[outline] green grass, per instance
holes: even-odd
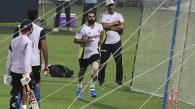
[[[41,105],[42,109],[62,109],[67,108],[70,104],[75,98],[76,82],[77,77],[77,73],[79,69],[78,58],[78,51],[79,46],[73,43],[73,40],[75,32],[72,33],[62,29],[59,33],[52,33],[47,36],[47,42],[49,53],[49,64],[61,64],[70,68],[74,70],[74,74],[72,78],[66,79],[46,77],[42,75],[41,90],[41,100],[42,98]],[[129,85],[127,85],[115,91],[92,104],[85,109],[136,109],[145,102],[145,101],[149,96],[144,94],[132,92],[129,89]],[[98,98],[117,87],[115,84],[115,64],[113,60],[108,62],[106,73],[106,80],[104,88],[97,86],[97,93],[98,95],[96,99],[90,97],[88,93],[89,87],[84,91],[85,100],[79,101],[81,100],[76,100],[71,109],[77,109],[89,103]],[[120,8],[117,10],[124,15],[125,20],[126,28],[122,37],[122,42],[124,42],[129,36],[132,33],[136,30],[139,25],[140,17],[140,10],[136,8]],[[127,50],[123,54],[123,58],[124,74],[126,77],[124,83],[131,79],[131,74],[134,56],[135,56],[135,46],[129,49],[128,47],[136,43],[137,37],[137,33],[124,45],[123,50]],[[2,44],[1,42],[4,38],[9,37],[14,30],[12,29],[0,28],[0,72],[0,80],[3,80],[3,76],[5,71],[5,66],[6,60],[1,60],[3,58],[7,56],[7,47],[6,47],[9,43],[11,39],[4,41]],[[0,82],[0,109],[6,109],[9,104],[9,100],[10,94],[9,96],[10,87],[3,84],[3,82]],[[161,109],[161,98],[153,97],[144,107],[144,109]],[[82,13],[82,9],[80,6],[74,7],[76,6],[72,7],[72,11],[78,15]],[[90,79],[90,72],[91,67],[90,66],[85,77],[83,87]],[[49,19],[47,23],[47,28],[49,28],[47,32],[53,27],[53,19]],[[81,17],[77,21],[77,27],[81,26],[80,25]],[[102,10],[105,10],[103,6],[98,9],[99,14]],[[55,6],[48,6],[48,10]],[[52,12],[47,18],[53,14]],[[58,91],[56,94],[52,92]],[[51,94],[51,96],[47,96]]]

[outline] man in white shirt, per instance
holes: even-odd
[[[116,12],[115,11],[115,2],[112,0],[107,0],[106,3],[106,5],[108,12],[104,13],[101,17],[101,22],[105,31],[106,31],[106,38],[102,46],[101,55],[100,69],[101,69],[98,76],[98,80],[100,84],[100,86],[103,85],[105,77],[105,73],[106,63],[104,66],[104,64],[109,58],[112,53],[113,55],[115,60],[116,66],[116,82],[118,85],[122,85],[123,75],[122,57],[122,51],[121,40],[120,35],[121,35],[124,28],[124,19],[122,15],[120,13]],[[101,68],[102,67],[104,68]]]
[[[80,70],[78,76],[78,83],[77,92],[76,96],[80,99],[84,98],[83,97],[82,92],[82,81],[84,77],[84,75],[89,64],[91,64],[93,71],[92,75],[92,79],[90,87],[90,93],[91,97],[96,97],[96,93],[95,86],[98,74],[99,64],[100,55],[99,50],[99,44],[102,44],[103,38],[103,28],[101,24],[97,23],[96,22],[96,15],[94,11],[91,11],[87,13],[86,16],[87,23],[86,23],[80,27],[80,28],[76,34],[75,37],[74,42],[81,45],[81,51],[79,59]]]
[[[63,7],[65,8],[64,11],[65,9],[66,21],[67,22],[68,22],[66,25],[66,27],[70,30],[68,31],[72,31],[70,20],[71,20],[70,15],[70,0],[57,0],[56,3],[56,11],[55,24],[55,28],[53,30],[54,32],[58,32],[59,31],[58,26],[59,28],[59,23],[61,11]]]
[[[97,10],[96,6],[97,4],[97,0],[83,0],[83,13],[87,13],[85,12],[90,10],[90,9],[94,11],[96,14]],[[82,22],[81,26],[82,25],[85,23],[86,23],[86,21],[85,14],[83,14]]]
[[[27,15],[28,19],[30,19],[32,23],[33,29],[32,33],[29,36],[29,37],[32,42],[33,47],[32,48],[32,55],[31,53],[32,58],[31,62],[32,70],[31,76],[32,80],[32,90],[34,90],[35,95],[38,102],[40,101],[40,82],[41,62],[41,53],[43,53],[43,57],[45,66],[44,69],[45,71],[49,71],[48,66],[48,52],[46,42],[45,30],[41,27],[36,24],[38,13],[38,11],[34,9],[29,9]],[[17,29],[16,27],[15,33],[13,37],[14,38],[18,37],[21,33],[19,30],[20,24]],[[16,105],[18,109],[19,109],[21,100],[21,96],[19,96],[18,99],[17,105]],[[26,102],[25,93],[23,96],[23,107],[26,107]]]
[[[30,20],[28,19],[24,19],[22,22],[20,27],[21,31],[20,30],[21,34],[16,38],[12,40],[9,49],[8,58],[6,68],[6,75],[4,79],[4,83],[7,84],[12,85],[12,88],[10,94],[11,94],[10,105],[10,109],[17,109],[16,106],[16,104],[18,96],[19,93],[23,94],[23,89],[21,81],[22,78],[25,73],[25,78],[29,78],[26,80],[29,80],[28,82],[30,82],[30,73],[31,62],[32,46],[32,42],[29,38],[29,36],[32,32],[32,25]],[[9,81],[9,75],[11,75],[11,79],[13,79]]]

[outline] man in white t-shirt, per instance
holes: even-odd
[[[49,71],[48,66],[48,52],[46,43],[45,30],[41,27],[36,24],[38,13],[38,11],[34,9],[29,9],[27,13],[27,16],[29,20],[31,20],[33,28],[33,30],[31,34],[30,33],[29,38],[32,42],[32,52],[31,56],[32,58],[31,62],[32,70],[31,76],[32,80],[32,90],[34,90],[35,95],[38,102],[40,101],[40,81],[41,77],[40,76],[42,60],[41,59],[41,54],[43,54],[44,64],[45,64],[44,69],[45,71]],[[12,37],[15,38],[17,37],[22,33],[19,31],[20,25],[16,28],[14,36]],[[23,109],[25,109],[26,105],[26,100],[25,93],[24,93],[22,101],[23,106],[22,104]],[[20,106],[21,98],[20,94],[18,97],[17,108],[21,107]]]
[[[96,22],[96,15],[94,11],[91,11],[86,14],[86,18],[87,22],[81,26],[75,36],[74,42],[81,45],[81,51],[79,59],[80,70],[78,76],[78,83],[77,92],[76,96],[80,99],[84,98],[83,97],[82,92],[82,81],[84,77],[84,75],[89,64],[91,64],[93,71],[92,75],[92,79],[90,87],[90,93],[91,97],[96,97],[96,93],[95,86],[98,74],[99,66],[100,53],[99,52],[99,44],[102,44],[103,38],[103,28],[101,24],[97,23]]]
[[[23,84],[21,80],[22,78],[26,78],[26,83],[29,83],[31,79],[30,78],[30,72],[29,68],[31,67],[31,63],[32,55],[31,57],[32,51],[32,42],[29,38],[29,36],[32,32],[32,24],[30,20],[28,19],[24,19],[21,24],[20,29],[21,34],[16,38],[12,40],[10,45],[9,50],[7,62],[6,69],[6,74],[4,77],[4,83],[10,85],[12,85],[12,88],[10,94],[11,94],[10,105],[10,109],[17,109],[16,104],[18,96],[19,93],[23,94],[23,88],[22,84]],[[25,75],[25,77],[22,76]]]
[[[123,75],[122,57],[122,53],[121,38],[120,38],[124,28],[124,19],[122,15],[120,13],[116,12],[115,11],[115,2],[112,0],[107,0],[106,2],[106,6],[108,11],[107,12],[102,14],[100,22],[102,23],[103,27],[106,32],[106,37],[101,49],[101,54],[100,71],[98,76],[98,80],[100,84],[100,86],[103,85],[103,84],[105,80],[105,73],[106,63],[104,66],[104,64],[109,58],[112,53],[113,55],[115,60],[116,66],[116,82],[118,85],[122,85]],[[104,68],[101,68],[102,67]]]

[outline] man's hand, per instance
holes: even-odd
[[[12,80],[12,76],[8,74],[5,74],[4,77],[4,84],[9,85],[11,85]]]
[[[113,26],[117,26],[121,25],[121,22],[117,20],[118,21],[114,21],[113,24]]]
[[[91,37],[86,38],[88,39],[83,39],[85,43],[88,43],[96,41]]]
[[[49,69],[48,65],[45,65],[44,68],[44,75],[48,76],[49,74]]]

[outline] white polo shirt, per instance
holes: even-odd
[[[6,64],[7,74],[10,71],[20,74],[25,73],[30,73],[30,70],[29,69],[31,65],[30,60],[31,62],[32,47],[32,43],[30,39],[27,36],[21,35],[17,37],[11,41],[10,49],[8,55],[7,66]]]
[[[124,22],[124,18],[123,17],[120,13],[116,12],[112,13],[114,14],[110,14],[107,12],[105,13],[103,13],[100,19],[100,22],[105,23],[110,23],[116,21]],[[105,44],[112,44],[116,43],[120,41],[120,36],[118,32],[112,30],[108,30],[107,32],[106,30],[106,37],[107,35],[106,39]]]
[[[91,38],[95,41],[88,43],[86,43],[83,45],[80,46],[84,49],[81,50],[80,56],[81,54],[80,58],[84,59],[88,59],[89,58],[93,55],[95,54],[99,54],[98,48],[99,44],[100,37],[101,33],[103,30],[103,26],[101,24],[97,23],[94,24],[94,26],[88,26],[88,24],[86,23],[82,25],[77,33],[76,32],[75,38],[78,39],[86,39]]]

